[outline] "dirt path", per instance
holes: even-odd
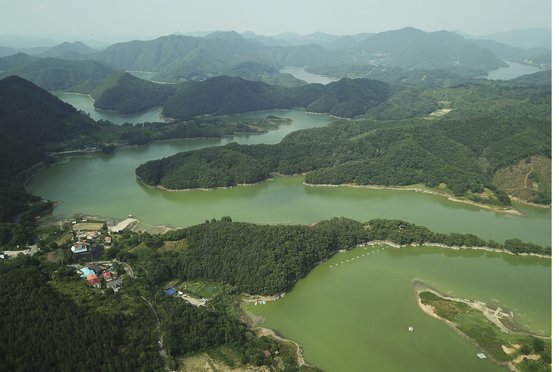
[[[530,165],[530,169],[528,173],[525,175],[524,180],[524,188],[527,189],[528,189],[528,179],[531,174],[532,173],[534,169],[533,170],[533,165]]]
[[[160,328],[161,325],[160,320],[153,306],[144,296],[140,296],[150,307],[154,314],[156,321],[156,326],[158,334],[158,338],[159,354],[164,361],[164,367],[165,371],[170,372],[171,372],[171,370],[168,366],[168,357],[163,345],[163,338],[161,333]]]

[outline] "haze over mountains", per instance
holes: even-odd
[[[31,55],[67,59],[94,59],[119,69],[157,72],[159,80],[171,82],[194,78],[202,79],[224,72],[240,63],[249,61],[265,64],[277,68],[285,66],[309,66],[351,64],[356,65],[375,65],[398,66],[406,68],[426,68],[447,67],[467,69],[471,68],[485,71],[503,66],[503,59],[512,59],[516,61],[544,54],[549,51],[549,40],[543,28],[537,32],[533,30],[517,31],[496,35],[495,40],[501,44],[479,41],[489,39],[492,35],[476,40],[467,39],[455,33],[446,31],[426,32],[408,27],[403,29],[378,33],[343,36],[320,33],[305,35],[286,33],[273,36],[263,36],[248,32],[241,34],[234,32],[215,32],[202,36],[169,35],[146,41],[138,40],[113,44],[102,50],[93,49],[81,42],[65,43],[48,47],[31,48],[27,45],[23,48],[14,48],[14,43],[0,36],[0,56],[7,56],[21,51]],[[521,40],[522,46],[503,45],[505,40]]]
[[[306,83],[278,70],[285,66],[299,66],[313,72],[331,76],[375,79],[391,84],[422,87],[447,86],[460,83],[507,65],[505,61],[514,61],[550,69],[551,54],[549,49],[533,46],[545,44],[545,32],[515,31],[513,35],[524,35],[525,45],[532,45],[529,49],[510,46],[493,40],[471,40],[450,31],[425,32],[411,27],[374,34],[341,36],[319,33],[304,35],[285,33],[273,37],[257,35],[253,33],[215,32],[203,36],[169,35],[146,41],[138,40],[114,44],[102,50],[97,50],[79,42],[67,42],[47,48],[26,49],[29,53],[16,52],[11,48],[4,48],[0,51],[11,55],[0,59],[0,78],[18,75],[48,90],[93,94],[98,108],[115,109],[124,114],[137,112],[161,105],[179,106],[176,94],[183,99],[196,86],[201,90],[204,85],[188,84],[172,88],[157,85],[121,75],[122,71],[145,71],[150,73],[154,82],[183,83],[225,75],[267,84],[266,92],[276,91],[274,100],[264,99],[257,104],[237,104],[237,112],[242,112],[242,107],[249,109],[279,108],[310,105],[318,96],[309,102],[294,97],[278,100],[280,87],[287,88],[303,87]],[[368,112],[374,104],[364,103],[360,108],[350,110],[342,109],[318,110],[350,117]],[[210,110],[171,109],[167,106],[166,110],[184,118],[197,114],[208,114]],[[238,80],[228,80],[229,94],[233,97],[252,84],[237,84]],[[221,106],[215,112],[232,113],[231,109],[222,110]],[[304,88],[309,92],[320,88]],[[502,40],[507,34],[498,35]]]

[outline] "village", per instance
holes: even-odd
[[[108,260],[105,252],[112,247],[113,236],[133,226],[138,221],[130,217],[117,223],[112,221],[92,220],[85,218],[60,223],[58,232],[66,242],[60,245],[56,244],[57,249],[52,249],[53,242],[46,246],[40,242],[20,249],[8,251],[0,251],[0,259],[9,260],[21,255],[33,256],[38,253],[59,259],[61,264],[74,269],[76,273],[92,287],[97,289],[102,288],[111,289],[116,293],[123,285],[123,274],[127,274],[134,279],[133,270],[129,265],[114,258]]]

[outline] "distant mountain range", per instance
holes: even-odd
[[[551,28],[533,28],[531,29],[521,29],[495,33],[482,36],[481,39],[488,39],[520,48],[543,48],[551,50],[552,46]]]
[[[57,45],[46,50],[43,53],[39,54],[39,57],[49,57],[65,59],[72,60],[76,60],[85,59],[89,55],[100,52],[98,50],[90,47],[81,42],[77,41],[72,43],[67,42]]]
[[[457,34],[446,31],[430,32],[425,32],[409,27],[400,30],[383,32],[369,37],[357,44],[355,48],[366,55],[370,64],[420,69],[451,68],[458,68],[490,70],[505,66],[504,62],[491,52],[472,43]]]
[[[152,73],[152,81],[175,83],[206,79],[222,75],[236,76],[249,80],[287,87],[301,87],[305,83],[279,71],[282,66],[299,66],[328,75],[340,77],[362,77],[378,79],[386,82],[420,86],[434,86],[460,83],[462,79],[483,76],[487,71],[506,66],[505,61],[529,63],[545,68],[551,68],[551,55],[549,50],[541,47],[521,48],[490,40],[471,40],[449,31],[425,32],[411,27],[373,34],[340,36],[323,33],[304,35],[286,33],[270,37],[247,32],[241,35],[233,31],[211,33],[197,37],[174,34],[147,41],[133,41],[114,44],[100,51],[78,42],[27,49],[27,56],[17,53],[13,48],[0,48],[0,55],[10,55],[0,59],[0,78],[12,75],[19,75],[48,90],[64,90],[90,94],[102,81],[121,71],[143,71]]]

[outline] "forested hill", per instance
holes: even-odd
[[[382,122],[369,120],[348,122],[342,121],[326,127],[293,132],[278,145],[239,145],[234,143],[226,146],[182,153],[161,160],[148,162],[137,168],[136,174],[145,184],[174,189],[219,187],[265,180],[274,172],[291,175],[306,172],[305,182],[315,184],[334,184],[353,183],[358,184],[403,185],[422,184],[447,190],[458,196],[465,196],[476,201],[507,206],[510,202],[505,193],[494,185],[492,178],[496,170],[537,154],[551,158],[550,86],[519,87],[483,83],[440,90],[432,93],[440,99],[449,100],[458,108],[440,120],[418,119]]]
[[[471,234],[447,234],[435,233],[424,227],[397,220],[373,220],[361,222],[344,218],[333,218],[310,226],[300,225],[260,225],[248,223],[232,222],[230,218],[224,217],[219,221],[214,220],[185,229],[177,230],[150,239],[149,245],[151,249],[144,249],[142,253],[134,252],[138,262],[154,280],[163,281],[178,277],[182,280],[206,280],[224,282],[233,286],[240,292],[255,294],[275,294],[289,290],[296,281],[303,277],[317,265],[339,250],[355,248],[359,244],[374,240],[389,241],[402,245],[435,243],[459,247],[486,246],[497,249],[503,249],[516,254],[523,253],[551,254],[551,247],[543,247],[513,239],[500,243],[493,241],[485,241]],[[164,241],[173,242],[174,252],[152,249],[163,246]]]
[[[17,76],[11,76],[0,81],[0,156],[3,160],[0,164],[0,174],[2,178],[8,178],[42,160],[44,151],[51,145],[74,139],[79,136],[93,133],[95,126],[95,122],[89,118],[77,112],[75,108],[59,100],[59,99],[30,82]]]
[[[68,60],[57,58],[44,58],[40,59],[20,53],[16,55],[0,59],[0,70],[5,71],[0,74],[0,79],[12,75],[16,75],[30,81],[46,90],[53,91],[61,90],[87,94],[91,92],[100,82],[115,74],[118,70],[93,60]]]
[[[217,32],[204,37],[195,37],[176,35],[170,35],[147,41],[134,41],[115,44],[94,56],[97,60],[123,70],[137,70],[159,72],[154,79],[160,81],[177,82],[192,79],[205,79],[231,69],[240,63],[248,61],[266,64],[278,68],[288,65],[304,66],[335,58],[334,54],[315,45],[307,46],[284,46],[278,47],[266,46],[255,40],[246,39],[234,32]]]
[[[380,117],[387,114],[391,118],[404,118],[428,114],[436,108],[435,101],[422,95],[416,90],[394,87],[379,81],[364,79],[345,79],[325,85],[312,84],[291,88],[269,85],[262,82],[245,80],[239,77],[221,76],[208,79],[200,82],[192,81],[174,85],[152,83],[132,76],[126,72],[112,77],[100,84],[93,93],[96,108],[117,110],[122,113],[138,112],[154,106],[163,106],[165,115],[178,119],[187,119],[201,115],[223,115],[270,109],[285,109],[302,107],[312,112],[327,113],[335,116],[350,117],[365,115]]]
[[[507,66],[504,62],[487,49],[478,46],[458,35],[448,31],[426,32],[411,27],[407,27],[399,30],[387,31],[371,36],[357,45],[356,49],[365,52],[377,64],[395,67],[412,68],[419,69],[456,68],[489,70]]]
[[[349,64],[367,66],[373,65],[391,68],[473,70],[483,72],[507,65],[491,51],[452,32],[445,31],[427,32],[408,27],[398,30],[388,31],[375,34],[338,37],[331,35],[316,35],[291,43],[285,40],[258,37],[249,35],[245,37],[235,32],[218,32],[202,37],[194,37],[178,35],[170,35],[147,41],[134,41],[115,44],[94,56],[97,60],[123,70],[136,70],[158,72],[154,79],[158,81],[177,82],[192,79],[205,79],[232,69],[235,65],[249,61],[268,65],[275,68],[286,66],[300,66],[315,67],[325,65],[338,67]],[[329,48],[322,48],[320,44]]]

